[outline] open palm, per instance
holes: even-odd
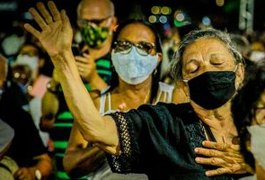
[[[71,45],[73,34],[72,28],[68,18],[64,10],[63,9],[60,13],[54,3],[55,2],[49,1],[48,4],[49,12],[43,3],[39,2],[36,7],[38,8],[36,9],[34,8],[30,8],[29,11],[33,17],[35,21],[39,26],[41,30],[39,31],[28,23],[24,25],[25,29],[39,40],[43,47],[51,57],[57,55],[66,50],[70,50],[71,49]]]

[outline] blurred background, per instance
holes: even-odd
[[[265,17],[264,12],[265,4],[265,0],[113,0],[116,8],[116,14],[120,21],[129,17],[144,17],[157,26],[161,33],[166,35],[171,27],[179,27],[191,23],[202,26],[212,26],[219,29],[225,29],[231,32],[245,31],[246,27],[251,26],[249,31],[262,31],[265,26]],[[28,7],[35,5],[36,0],[0,0],[1,32],[9,31],[15,20],[30,20],[30,16],[27,12]],[[67,11],[73,22],[75,22],[77,0],[55,0],[56,4],[61,8],[65,8]],[[240,26],[240,21],[241,23],[241,29]]]

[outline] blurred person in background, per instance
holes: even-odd
[[[7,71],[7,60],[2,56],[0,56],[1,62],[0,64],[1,66],[0,77],[5,77],[5,79],[2,79],[2,90],[0,102],[0,118],[6,123],[14,129],[15,135],[10,147],[5,154],[16,162],[19,167],[14,174],[14,178],[20,180],[27,179],[31,180],[48,178],[51,174],[52,170],[52,162],[43,143],[33,122],[31,115],[21,107],[21,98],[18,97],[24,97],[24,94],[18,84],[10,80],[6,79]]]
[[[264,139],[265,135],[265,59],[263,59],[258,62],[252,65],[251,67],[254,73],[248,74],[244,85],[237,95],[233,100],[232,109],[235,124],[239,133],[240,143],[240,150],[243,155],[248,166],[248,171],[255,175],[241,179],[248,180],[265,180],[265,143]]]
[[[15,161],[10,158],[11,157],[5,156],[5,155],[12,142],[12,140],[14,136],[14,130],[7,124],[0,119],[0,175],[1,179],[10,180],[14,180],[14,178],[13,174],[17,171],[18,167]],[[0,59],[0,65],[1,63],[2,59],[1,61]],[[2,67],[1,64],[0,67]]]
[[[29,112],[31,115],[35,125],[39,131],[41,137],[45,146],[48,146],[49,137],[48,133],[40,131],[39,125],[40,121],[41,113],[41,101],[46,90],[47,85],[50,79],[48,76],[43,74],[42,69],[44,66],[46,61],[48,61],[47,57],[43,51],[36,44],[26,41],[22,46],[19,51],[15,61],[11,65],[12,77],[13,79],[21,89],[24,95],[25,96],[21,96],[21,105],[24,110]]]

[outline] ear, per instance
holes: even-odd
[[[189,90],[188,83],[183,81],[184,80],[178,80],[176,84],[177,84],[177,85],[182,91],[185,95],[188,100],[189,98]]]
[[[163,58],[162,58],[163,56],[161,55],[163,54],[159,52],[158,54],[157,52],[158,58],[158,64],[161,63],[161,62]]]
[[[118,17],[114,16],[112,17],[111,18],[111,31],[115,31],[117,27],[117,18]]]
[[[245,75],[245,68],[243,63],[239,63],[236,71],[236,89],[239,89],[242,85]]]
[[[184,82],[180,80],[178,80],[175,84],[175,86],[173,94],[173,102],[177,104],[184,103],[186,103],[190,101],[188,88],[187,83]]]

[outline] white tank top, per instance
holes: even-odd
[[[172,85],[167,84],[163,82],[159,82],[159,86],[158,93],[157,97],[154,103],[155,104],[157,104],[159,102],[171,103],[172,101],[172,97],[174,86]],[[106,93],[100,97],[100,102],[99,111],[101,115],[103,115],[116,112],[118,110],[112,109],[111,104],[111,93],[109,92],[107,93]],[[110,88],[107,88],[103,93],[107,91]],[[104,108],[107,107],[106,109]]]

